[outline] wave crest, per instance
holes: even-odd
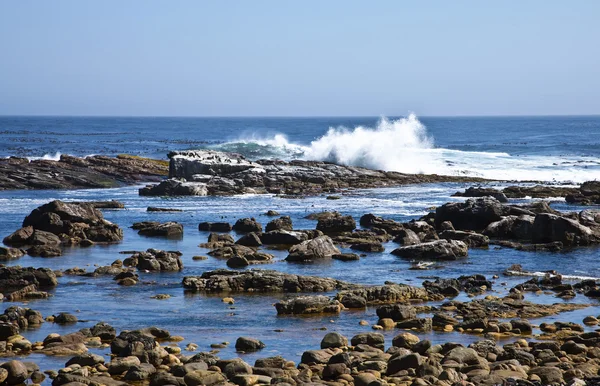
[[[285,135],[279,134],[266,138],[251,136],[212,147],[217,150],[240,153],[252,159],[273,158],[286,160],[297,159],[327,161],[350,166],[358,166],[373,169],[410,173],[471,176],[499,180],[565,182],[579,183],[595,179],[600,171],[600,162],[592,157],[516,156],[501,152],[467,151],[435,147],[433,137],[429,135],[426,128],[413,113],[409,117],[391,120],[382,116],[375,127],[358,126],[352,129],[344,127],[331,128],[322,136],[306,145],[290,142]]]

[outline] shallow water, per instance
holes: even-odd
[[[357,221],[365,212],[403,221],[425,215],[431,207],[462,198],[451,197],[452,193],[467,187],[459,184],[429,184],[393,188],[349,191],[338,200],[327,200],[323,197],[288,199],[266,195],[253,195],[230,197],[183,197],[167,199],[137,196],[137,186],[114,189],[64,191],[18,191],[0,192],[0,235],[7,235],[19,228],[24,217],[34,208],[53,199],[72,200],[121,200],[127,208],[122,210],[103,210],[105,218],[124,228],[124,241],[118,244],[67,249],[62,257],[47,259],[27,256],[7,264],[62,269],[80,267],[92,272],[96,265],[105,265],[128,256],[118,251],[154,249],[181,250],[185,269],[178,273],[140,273],[142,283],[132,287],[119,287],[110,277],[92,278],[69,276],[61,277],[51,299],[31,301],[26,306],[41,311],[44,316],[61,312],[75,313],[81,321],[75,325],[63,326],[47,323],[37,330],[24,331],[23,336],[32,341],[43,340],[49,332],[67,333],[91,326],[100,321],[108,322],[119,330],[155,326],[168,329],[173,335],[181,335],[186,339],[178,344],[183,348],[189,342],[198,343],[200,351],[208,351],[210,343],[231,342],[231,346],[218,354],[225,358],[236,356],[233,345],[238,336],[256,337],[268,345],[260,352],[242,356],[250,362],[259,357],[279,355],[298,362],[303,351],[318,348],[320,341],[327,331],[338,331],[349,337],[361,332],[373,331],[367,326],[360,326],[358,322],[363,319],[373,324],[377,321],[374,307],[361,311],[344,311],[338,316],[278,317],[273,304],[286,295],[254,295],[234,294],[235,305],[221,303],[221,296],[184,293],[181,283],[182,277],[226,267],[224,260],[211,257],[202,261],[191,260],[193,255],[206,255],[208,250],[197,247],[209,237],[207,232],[198,231],[197,226],[202,221],[227,221],[231,223],[242,217],[256,217],[264,226],[271,219],[263,214],[270,209],[292,217],[295,229],[314,229],[316,222],[304,218],[307,214],[324,210],[333,210],[352,215]],[[389,253],[397,246],[389,241],[385,253],[372,253],[355,262],[326,261],[312,264],[297,264],[285,262],[286,252],[270,250],[276,257],[273,263],[254,267],[306,275],[326,276],[361,284],[382,284],[386,281],[420,285],[426,276],[454,277],[478,273],[487,276],[500,275],[489,294],[502,295],[511,287],[528,279],[524,277],[503,277],[502,272],[512,264],[522,264],[524,269],[532,271],[556,270],[564,274],[600,277],[600,267],[597,263],[600,248],[579,248],[562,253],[522,252],[493,246],[486,250],[471,249],[467,259],[441,263],[438,269],[426,271],[409,271],[410,263]],[[147,220],[178,221],[184,225],[184,237],[180,240],[142,237],[129,227],[135,222]],[[586,315],[600,315],[600,304],[579,294],[572,302],[593,303],[593,307],[535,321],[564,320],[580,322]],[[467,343],[481,339],[474,335],[432,332],[418,335],[434,342],[454,341]],[[28,358],[39,363],[43,370],[61,368],[68,358],[56,358],[33,355]],[[535,295],[527,293],[526,299],[542,303],[564,302],[550,295]],[[184,212],[145,212],[148,206],[178,208]],[[557,209],[567,211],[584,209],[570,206],[563,201],[551,204]],[[160,293],[172,295],[168,300],[157,300],[150,297]],[[389,345],[397,331],[383,331]],[[462,294],[457,299],[466,300],[466,295]],[[106,355],[108,350],[95,350]]]

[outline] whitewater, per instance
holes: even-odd
[[[551,183],[579,183],[600,178],[600,158],[586,156],[512,155],[506,152],[466,151],[436,147],[434,138],[427,132],[427,128],[413,113],[404,118],[395,119],[381,118],[375,127],[357,126],[351,129],[346,127],[330,127],[327,132],[307,145],[290,142],[284,134],[278,133],[268,137],[253,135],[237,138],[222,144],[211,146],[213,149],[240,153],[252,159],[267,158],[315,160],[388,171],[417,174],[434,174],[460,176],[472,176],[490,179],[514,181],[541,181]]]

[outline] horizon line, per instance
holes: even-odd
[[[50,114],[0,114],[0,118],[12,117],[23,118],[192,118],[215,119],[278,119],[337,118],[375,118],[390,117],[394,118],[401,117],[406,117],[414,113],[411,112],[405,115],[384,114],[374,115],[108,115]],[[487,115],[422,115],[414,114],[420,118],[532,118],[555,117],[600,117],[600,113],[595,113],[591,114],[525,114]]]

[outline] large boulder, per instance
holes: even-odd
[[[258,351],[262,349],[267,346],[261,341],[257,339],[246,337],[239,337],[236,341],[235,347],[237,351],[250,352]]]
[[[314,276],[304,276],[289,274],[271,270],[254,270],[241,272],[229,270],[217,270],[203,273],[202,276],[185,276],[182,283],[185,290],[212,292],[218,293],[223,292],[289,292],[293,293],[300,292],[327,292],[335,290],[348,289],[354,287],[351,284],[341,281],[329,278],[325,278]]]
[[[198,229],[201,231],[222,232],[230,232],[232,229],[232,225],[227,222],[203,222],[199,224]]]
[[[519,216],[513,215],[507,216],[498,221],[489,224],[482,233],[487,236],[494,238],[504,239],[531,240],[532,238],[532,230],[535,217],[533,216],[524,214]]]
[[[294,246],[289,250],[289,254],[285,260],[293,262],[304,261],[312,261],[325,258],[330,258],[332,255],[341,253],[335,246],[331,238],[327,236],[320,236],[310,240],[308,240]]]
[[[268,223],[265,229],[266,233],[267,232],[278,230],[284,230],[289,231],[293,230],[293,226],[291,218],[288,216],[283,216],[281,217],[273,220]]]
[[[262,244],[269,245],[296,245],[308,240],[310,238],[307,232],[294,231],[282,230],[273,230],[261,234],[260,237]]]
[[[262,232],[262,225],[253,218],[243,218],[238,220],[237,220],[232,229],[238,232],[246,233],[249,232]]]
[[[163,223],[153,222],[140,222],[132,224],[132,229],[138,230],[138,234],[144,236],[155,237],[178,238],[183,237],[183,225],[176,222],[167,222]]]
[[[139,195],[142,196],[207,196],[209,192],[208,189],[207,184],[202,182],[189,182],[176,179],[167,179],[155,185],[148,185],[139,189]]]
[[[488,247],[489,243],[489,237],[475,232],[467,231],[446,230],[438,234],[441,239],[452,240],[457,240],[465,242],[470,248],[484,248]]]
[[[391,253],[397,256],[405,258],[414,259],[439,260],[454,260],[468,255],[468,245],[462,241],[452,240],[437,240],[430,242],[406,246],[395,249]]]
[[[557,241],[561,241],[565,246],[578,245],[587,245],[598,242],[600,240],[589,227],[582,225],[578,221],[568,218],[546,213],[536,215],[533,225],[532,232],[532,242],[537,243],[547,243]]]
[[[334,217],[322,219],[318,221],[316,229],[321,231],[326,234],[331,233],[336,233],[349,232],[353,231],[356,227],[356,223],[352,216],[342,216],[338,217]]]
[[[341,312],[341,306],[339,302],[335,300],[331,300],[328,296],[317,295],[315,296],[301,296],[281,301],[275,304],[278,315],[289,314],[300,315],[319,314],[332,313],[336,314]]]
[[[457,202],[444,204],[436,209],[435,216],[435,223],[437,228],[445,221],[450,221],[456,229],[463,230],[469,230],[480,231],[484,229],[492,222],[499,221],[502,217],[504,210],[501,202],[494,198],[490,197],[483,197],[485,198],[469,199],[465,202]]]
[[[0,261],[8,261],[17,259],[23,256],[24,256],[25,252],[21,249],[15,248],[11,248],[1,247],[0,245]]]
[[[56,200],[36,208],[23,220],[23,228],[4,239],[5,244],[18,246],[25,245],[56,245],[62,243],[72,245],[85,244],[89,245],[90,242],[115,242],[123,239],[123,231],[118,226],[107,221],[103,217],[101,212],[91,203],[68,203]]]
[[[137,252],[124,261],[124,265],[135,267],[142,271],[160,272],[161,271],[181,271],[183,268],[183,264],[181,258],[181,253],[177,251],[165,251],[153,249],[149,249],[144,252]]]

